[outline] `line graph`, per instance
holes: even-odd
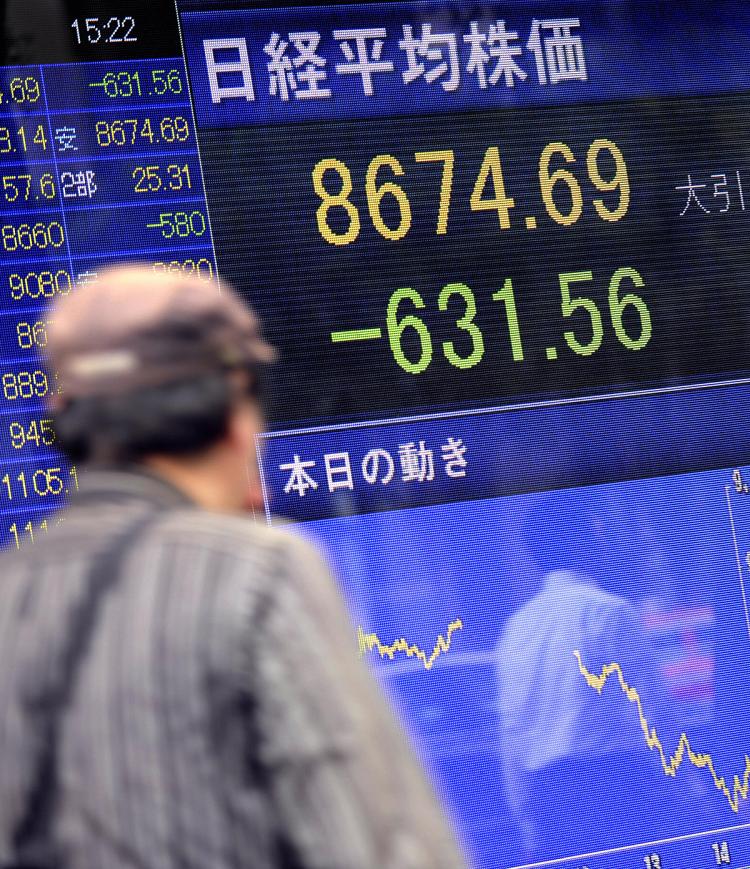
[[[579,670],[589,687],[601,694],[610,677],[616,675],[620,688],[629,701],[636,706],[642,731],[648,748],[658,752],[665,775],[675,777],[685,758],[698,769],[708,769],[713,779],[716,789],[723,793],[732,810],[738,814],[740,801],[746,799],[750,790],[750,757],[746,755],[743,776],[734,775],[731,790],[725,777],[720,775],[716,770],[712,756],[705,752],[697,752],[691,747],[688,736],[684,731],[680,737],[676,749],[668,756],[655,728],[650,725],[644,711],[642,701],[638,690],[627,682],[619,662],[613,662],[604,666],[599,674],[593,673],[584,665],[579,650],[572,652],[576,658]]]
[[[375,632],[366,633],[362,627],[358,625],[357,632],[360,657],[376,649],[381,658],[387,657],[392,661],[399,652],[410,658],[416,658],[422,662],[425,670],[430,670],[441,655],[449,651],[454,632],[463,628],[463,621],[458,617],[448,625],[445,635],[439,634],[433,649],[429,656],[426,651],[402,637],[389,644],[383,643]]]

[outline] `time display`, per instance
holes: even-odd
[[[85,43],[95,45],[101,42],[112,44],[127,42],[137,42],[138,38],[135,19],[131,16],[115,16],[103,17],[93,16],[95,17],[76,18],[70,25],[75,35],[76,40],[79,45]]]

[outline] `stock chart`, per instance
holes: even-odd
[[[72,14],[60,46],[34,46],[0,70],[0,545],[31,548],[58,521],[83,472],[57,455],[48,398],[64,387],[43,360],[50,305],[121,260],[234,285],[254,307],[281,359],[268,376],[267,432],[258,438],[267,522],[312,538],[326,549],[352,613],[352,653],[371,667],[408,731],[473,866],[484,869],[547,865],[584,869],[746,867],[750,862],[750,605],[750,431],[748,228],[750,220],[750,16],[744,4],[537,1],[475,4],[456,0],[285,6],[235,0],[167,0],[118,15]]]

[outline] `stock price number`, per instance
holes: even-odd
[[[55,374],[54,383],[50,382],[50,377],[40,368],[35,370],[23,370],[15,372],[5,372],[0,379],[4,397],[6,401],[19,401],[34,400],[48,396],[55,393],[61,394],[61,390],[57,383],[57,378]]]
[[[152,270],[156,272],[189,276],[208,283],[214,279],[214,268],[211,260],[205,257],[195,259],[193,258],[188,258],[180,260],[173,260],[168,262],[158,261],[152,263]]]
[[[57,195],[57,189],[54,177],[51,173],[47,172],[40,175],[34,175],[30,173],[10,174],[3,174],[0,178],[0,199],[8,203],[24,203],[38,201],[44,202],[54,200]]]
[[[107,17],[88,17],[74,20],[70,26],[73,30],[78,44],[87,44],[94,45],[101,42],[108,43],[138,42],[135,33],[136,23],[134,18],[130,16],[117,17],[111,16]]]
[[[33,470],[23,470],[16,475],[7,472],[0,480],[0,496],[6,497],[8,501],[33,498],[46,498],[50,496],[66,495],[78,489],[78,479],[76,467],[72,466],[66,475],[61,467],[56,467]]]
[[[10,538],[14,542],[17,549],[20,549],[24,543],[34,544],[37,536],[48,533],[52,524],[59,525],[64,521],[64,516],[60,515],[47,519],[43,519],[35,527],[34,522],[30,520],[21,526],[17,521],[8,526],[8,531]]]
[[[427,370],[433,360],[434,352],[433,340],[427,324],[418,314],[428,306],[425,300],[414,288],[400,288],[391,295],[386,310],[386,331],[391,352],[395,362],[407,373],[417,376]],[[647,346],[652,336],[652,319],[646,300],[631,290],[644,288],[643,278],[634,268],[624,267],[616,270],[608,283],[608,315],[615,337],[623,347],[630,351],[639,351]],[[565,330],[562,336],[569,350],[579,357],[590,357],[600,349],[605,337],[604,319],[598,303],[591,297],[573,293],[574,286],[594,281],[592,271],[560,273],[558,279],[561,301],[561,317],[566,320],[575,317],[576,328]],[[462,306],[462,314],[454,323],[462,339],[457,343],[452,340],[442,342],[441,350],[445,358],[453,367],[464,370],[472,368],[481,362],[485,354],[485,336],[476,322],[478,310],[477,297],[466,283],[450,283],[443,287],[437,299],[437,307],[440,312],[447,312],[450,305],[457,303]],[[502,287],[491,296],[492,301],[501,305],[505,316],[512,359],[516,363],[525,361],[526,353],[512,279],[507,277]],[[332,342],[338,343],[382,338],[382,330],[378,327],[330,333]],[[547,347],[546,357],[550,362],[558,358],[558,347]]]
[[[190,126],[185,116],[165,116],[158,120],[148,117],[105,120],[96,121],[94,127],[98,146],[103,148],[137,146],[141,148],[147,145],[166,143],[186,143],[190,138]]]
[[[18,421],[11,421],[8,428],[10,441],[13,449],[20,450],[30,447],[40,448],[45,447],[50,447],[57,441],[53,425],[53,419],[42,419],[32,419],[25,423]]]
[[[34,156],[39,156],[47,150],[49,142],[44,125],[40,124],[21,125],[17,128],[0,125],[0,159],[4,155],[17,153]]]
[[[15,301],[22,302],[26,300],[51,299],[59,295],[67,295],[72,291],[73,281],[69,272],[63,268],[56,271],[47,270],[12,273],[8,276],[8,281],[11,298]]]
[[[192,188],[192,180],[189,165],[185,164],[170,164],[166,166],[155,165],[143,166],[136,166],[132,173],[132,177],[135,182],[134,187],[134,193],[156,193],[160,191],[175,191],[188,190]]]
[[[89,87],[96,88],[101,88],[106,96],[111,99],[126,99],[146,96],[181,95],[184,90],[182,74],[178,68],[170,69],[153,69],[150,76],[137,71],[132,72],[126,70],[106,72],[101,80],[89,83]]]
[[[30,321],[23,321],[16,324],[16,337],[19,348],[26,350],[44,349],[47,345],[48,335],[48,327],[52,324],[52,320],[39,320],[34,322]]]
[[[326,158],[319,161],[312,170],[313,189],[320,201],[315,214],[318,230],[325,241],[333,245],[347,245],[359,238],[362,222],[360,211],[350,197],[356,187],[351,171],[343,161],[335,158]],[[394,155],[382,154],[371,159],[365,174],[364,189],[369,217],[375,230],[386,240],[399,241],[408,234],[412,226],[412,206],[407,190],[393,179],[407,176],[406,169]],[[556,224],[567,227],[576,223],[584,212],[584,194],[581,182],[571,169],[577,159],[571,148],[563,142],[551,142],[544,148],[539,158],[537,173],[541,199],[548,216]],[[595,196],[590,200],[596,214],[604,222],[617,222],[626,215],[630,201],[630,184],[625,159],[618,145],[601,137],[590,145],[585,156],[587,179],[597,192],[617,195],[606,198]],[[500,153],[496,146],[487,147],[478,170],[468,202],[471,212],[495,212],[500,230],[512,229],[511,210],[517,205],[506,189]],[[435,164],[441,167],[435,234],[447,234],[453,199],[453,184],[456,159],[453,150],[417,151],[414,156],[415,164]],[[531,214],[523,220],[527,231],[537,227],[537,217]],[[417,179],[416,185],[421,189],[424,183]]]
[[[165,239],[197,237],[203,236],[207,230],[207,222],[203,213],[199,209],[191,212],[181,211],[160,213],[158,221],[147,224],[147,228],[160,230],[161,234]]]
[[[41,221],[35,223],[7,224],[0,226],[0,236],[3,248],[7,252],[45,250],[49,248],[61,248],[65,242],[65,236],[62,224],[56,220],[46,223]]]
[[[11,79],[9,83],[6,91],[0,91],[0,105],[11,103],[20,107],[24,107],[35,106],[40,100],[42,94],[40,82],[35,76],[18,76]]]

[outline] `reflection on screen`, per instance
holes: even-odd
[[[282,358],[275,371],[262,466],[268,519],[322,542],[339,572],[353,618],[352,649],[371,665],[408,728],[474,866],[486,869],[555,862],[572,867],[746,866],[749,862],[750,518],[747,237],[750,206],[749,18],[744,4],[408,2],[264,8],[251,3],[180,0],[66,22],[66,45],[19,39],[18,63],[0,68],[0,339],[3,404],[0,428],[0,543],[25,548],[45,533],[79,476],[54,453],[54,431],[41,408],[58,383],[37,361],[46,343],[46,306],[111,262],[129,259],[215,281],[219,270],[254,304]]]

